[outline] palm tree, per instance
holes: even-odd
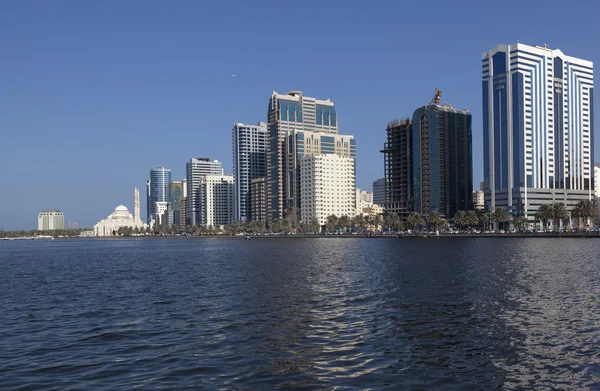
[[[433,226],[434,227],[434,231],[437,231],[437,227],[441,224],[443,223],[443,219],[439,215],[438,211],[434,210],[431,210],[427,215],[427,216],[426,220],[428,224]]]
[[[476,212],[471,210],[466,212],[465,220],[468,227],[472,229],[474,227],[478,226],[479,222],[479,218]]]
[[[551,205],[546,204],[542,204],[538,209],[535,216],[536,220],[540,220],[542,223],[542,229],[545,231],[547,227],[548,220],[552,219],[552,209]]]
[[[580,231],[582,230],[581,218],[585,221],[584,226],[587,225],[588,219],[597,217],[597,211],[592,202],[588,200],[582,200],[577,203],[574,208],[572,212],[573,217],[577,217],[577,224]]]
[[[297,215],[296,208],[292,207],[288,207],[285,211],[285,216],[290,222],[290,226],[296,228],[298,224],[297,219]],[[291,227],[290,230],[291,232]]]
[[[564,204],[562,202],[558,202],[551,205],[551,206],[553,225],[557,225],[555,229],[558,229],[560,225],[560,222],[569,219],[569,215]]]
[[[420,213],[416,212],[411,212],[408,217],[406,222],[410,225],[413,230],[418,226],[422,226],[425,222],[423,218]]]
[[[287,234],[291,232],[292,228],[292,225],[290,219],[286,218],[284,218],[281,223],[281,228],[283,231],[283,233]]]
[[[372,222],[374,226],[375,230],[375,231],[379,231],[379,227],[383,224],[383,219],[381,214],[380,213],[376,213],[372,218]]]
[[[347,232],[347,230],[350,226],[350,218],[346,215],[342,215],[344,216],[341,216],[338,222],[339,226],[345,231],[343,232]]]
[[[401,230],[401,225],[402,223],[400,218],[398,214],[394,212],[391,212],[386,215],[387,220],[387,224],[386,225],[396,232]]]
[[[524,231],[528,223],[528,218],[525,216],[518,216],[514,218],[513,219],[513,224],[517,230],[517,231],[522,232]]]
[[[281,230],[281,224],[279,219],[277,218],[276,218],[272,220],[269,225],[269,230],[273,233],[279,233]]]
[[[266,229],[266,223],[265,221],[261,221],[257,223],[257,231],[261,233],[264,233]]]
[[[466,211],[460,210],[458,211],[457,211],[454,217],[454,225],[462,229],[467,225],[467,215]]]
[[[486,231],[490,228],[489,227],[491,220],[491,214],[489,213],[483,213],[480,217],[483,227],[484,231]]]
[[[494,211],[492,215],[492,221],[501,224],[505,222],[510,220],[510,216],[509,216],[504,208],[500,207],[499,207],[494,210]]]
[[[355,216],[354,221],[354,225],[357,229],[359,231],[363,231],[365,228],[366,222],[364,216],[360,214],[359,214]]]
[[[309,226],[310,231],[315,234],[320,233],[321,229],[321,226],[317,218],[313,218],[310,223]]]
[[[333,215],[328,216],[327,219],[326,227],[328,232],[333,232],[335,229],[337,225],[338,220],[337,216]]]

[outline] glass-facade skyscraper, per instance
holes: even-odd
[[[150,177],[148,185],[148,212],[147,221],[149,225],[155,217],[158,210],[156,202],[161,202],[168,203],[170,200],[170,192],[171,170],[164,167],[158,167],[150,170]]]
[[[578,201],[592,199],[594,186],[593,171],[593,66],[592,62],[565,55],[561,50],[553,50],[545,46],[532,46],[519,43],[512,45],[498,45],[482,56],[483,133],[484,137],[484,186],[486,209],[491,210],[502,207],[514,214],[533,216],[540,205],[563,201],[569,209]]]
[[[315,154],[333,154],[355,158],[356,150],[354,136],[343,136],[338,134],[338,119],[334,104],[331,100],[320,100],[305,96],[299,91],[292,91],[285,94],[278,94],[274,90],[269,102],[268,113],[267,194],[267,219],[271,219],[288,217],[297,220],[300,215],[300,181],[299,160],[306,155]]]
[[[251,202],[250,185],[252,180],[261,177],[266,177],[267,163],[267,132],[266,123],[260,122],[254,125],[239,123],[234,124],[232,131],[233,157],[234,189],[234,219],[240,221],[248,221],[252,218],[251,213]]]
[[[452,220],[457,210],[473,210],[472,140],[471,115],[469,111],[455,109],[448,105],[442,105],[433,102],[415,111],[412,118],[412,170],[413,202],[414,212],[425,213],[436,210],[442,216]]]

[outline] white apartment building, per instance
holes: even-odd
[[[266,177],[267,161],[267,130],[265,122],[260,122],[255,125],[240,123],[234,124],[232,132],[233,158],[233,175],[235,179],[234,204],[234,219],[240,221],[248,221],[250,217],[251,205],[250,188],[250,184],[252,180],[257,178]]]
[[[545,46],[533,46],[518,43],[511,45],[498,45],[482,55],[482,69],[485,203],[489,211],[501,206],[514,214],[534,216],[540,205],[563,201],[569,209],[581,200],[591,199],[593,195],[592,183],[593,167],[592,157],[593,95],[593,62],[566,55],[562,51]]]
[[[64,217],[63,213],[57,210],[48,210],[38,213],[38,230],[49,230],[64,229]]]
[[[201,179],[199,187],[199,200],[201,216],[204,226],[217,228],[226,225],[230,225],[233,221],[234,180],[233,175],[206,175]]]
[[[351,217],[355,214],[356,195],[354,158],[348,157],[343,157],[333,154],[322,154],[318,155],[308,155],[300,160],[301,214],[301,221],[309,223],[316,218],[322,226],[327,223],[327,216],[334,215],[340,217],[344,215]]]
[[[356,209],[354,215],[362,215],[365,211],[365,209],[373,207],[373,193],[357,188],[356,191],[356,199],[355,203],[356,205]]]
[[[594,177],[595,193],[595,197],[600,200],[600,163],[596,163],[594,167]]]
[[[201,180],[207,175],[223,175],[224,171],[223,170],[222,163],[217,160],[212,160],[208,158],[193,158],[188,162],[186,164],[186,179],[187,183],[186,206],[186,221],[184,225],[189,225],[191,226],[204,224],[200,211],[199,190]]]

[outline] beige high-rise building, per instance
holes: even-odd
[[[185,228],[186,224],[186,201],[187,197],[183,196],[179,198],[180,204],[179,216],[180,227],[181,229]]]
[[[258,222],[265,222],[267,215],[267,209],[266,178],[262,177],[263,178],[256,178],[252,180],[250,186],[251,207],[250,220]]]
[[[48,210],[38,213],[38,230],[42,230],[44,231],[49,230],[64,229],[64,217],[63,213],[57,210]]]
[[[484,209],[484,192],[480,190],[473,192],[473,201],[474,209],[477,211],[483,211]]]
[[[301,220],[306,223],[310,223],[315,217],[321,225],[326,224],[328,216],[333,215],[339,217],[344,216],[353,217],[355,210],[356,192],[354,170],[354,158],[348,157],[343,157],[333,154],[322,154],[318,155],[308,155],[300,160],[301,184]]]

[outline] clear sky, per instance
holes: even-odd
[[[0,194],[0,229],[34,229],[37,224],[37,213],[43,209],[61,209],[67,220],[79,220],[79,227],[90,227],[123,203],[133,212],[133,187],[140,187],[145,212],[145,183],[151,167],[166,166],[172,170],[174,179],[185,178],[185,162],[192,157],[210,157],[224,162],[226,172],[232,173],[231,128],[234,120],[251,123],[265,120],[270,91],[302,90],[307,96],[335,101],[341,133],[355,135],[357,142],[357,186],[370,190],[372,181],[383,176],[382,149],[387,121],[410,116],[415,109],[430,102],[436,87],[443,90],[443,100],[473,113],[474,183],[482,180],[481,54],[499,43],[543,44],[600,64],[600,0],[503,1],[499,3],[484,1],[213,1],[39,1],[0,1],[0,164],[2,171]],[[596,93],[596,123],[600,123],[600,96]]]

